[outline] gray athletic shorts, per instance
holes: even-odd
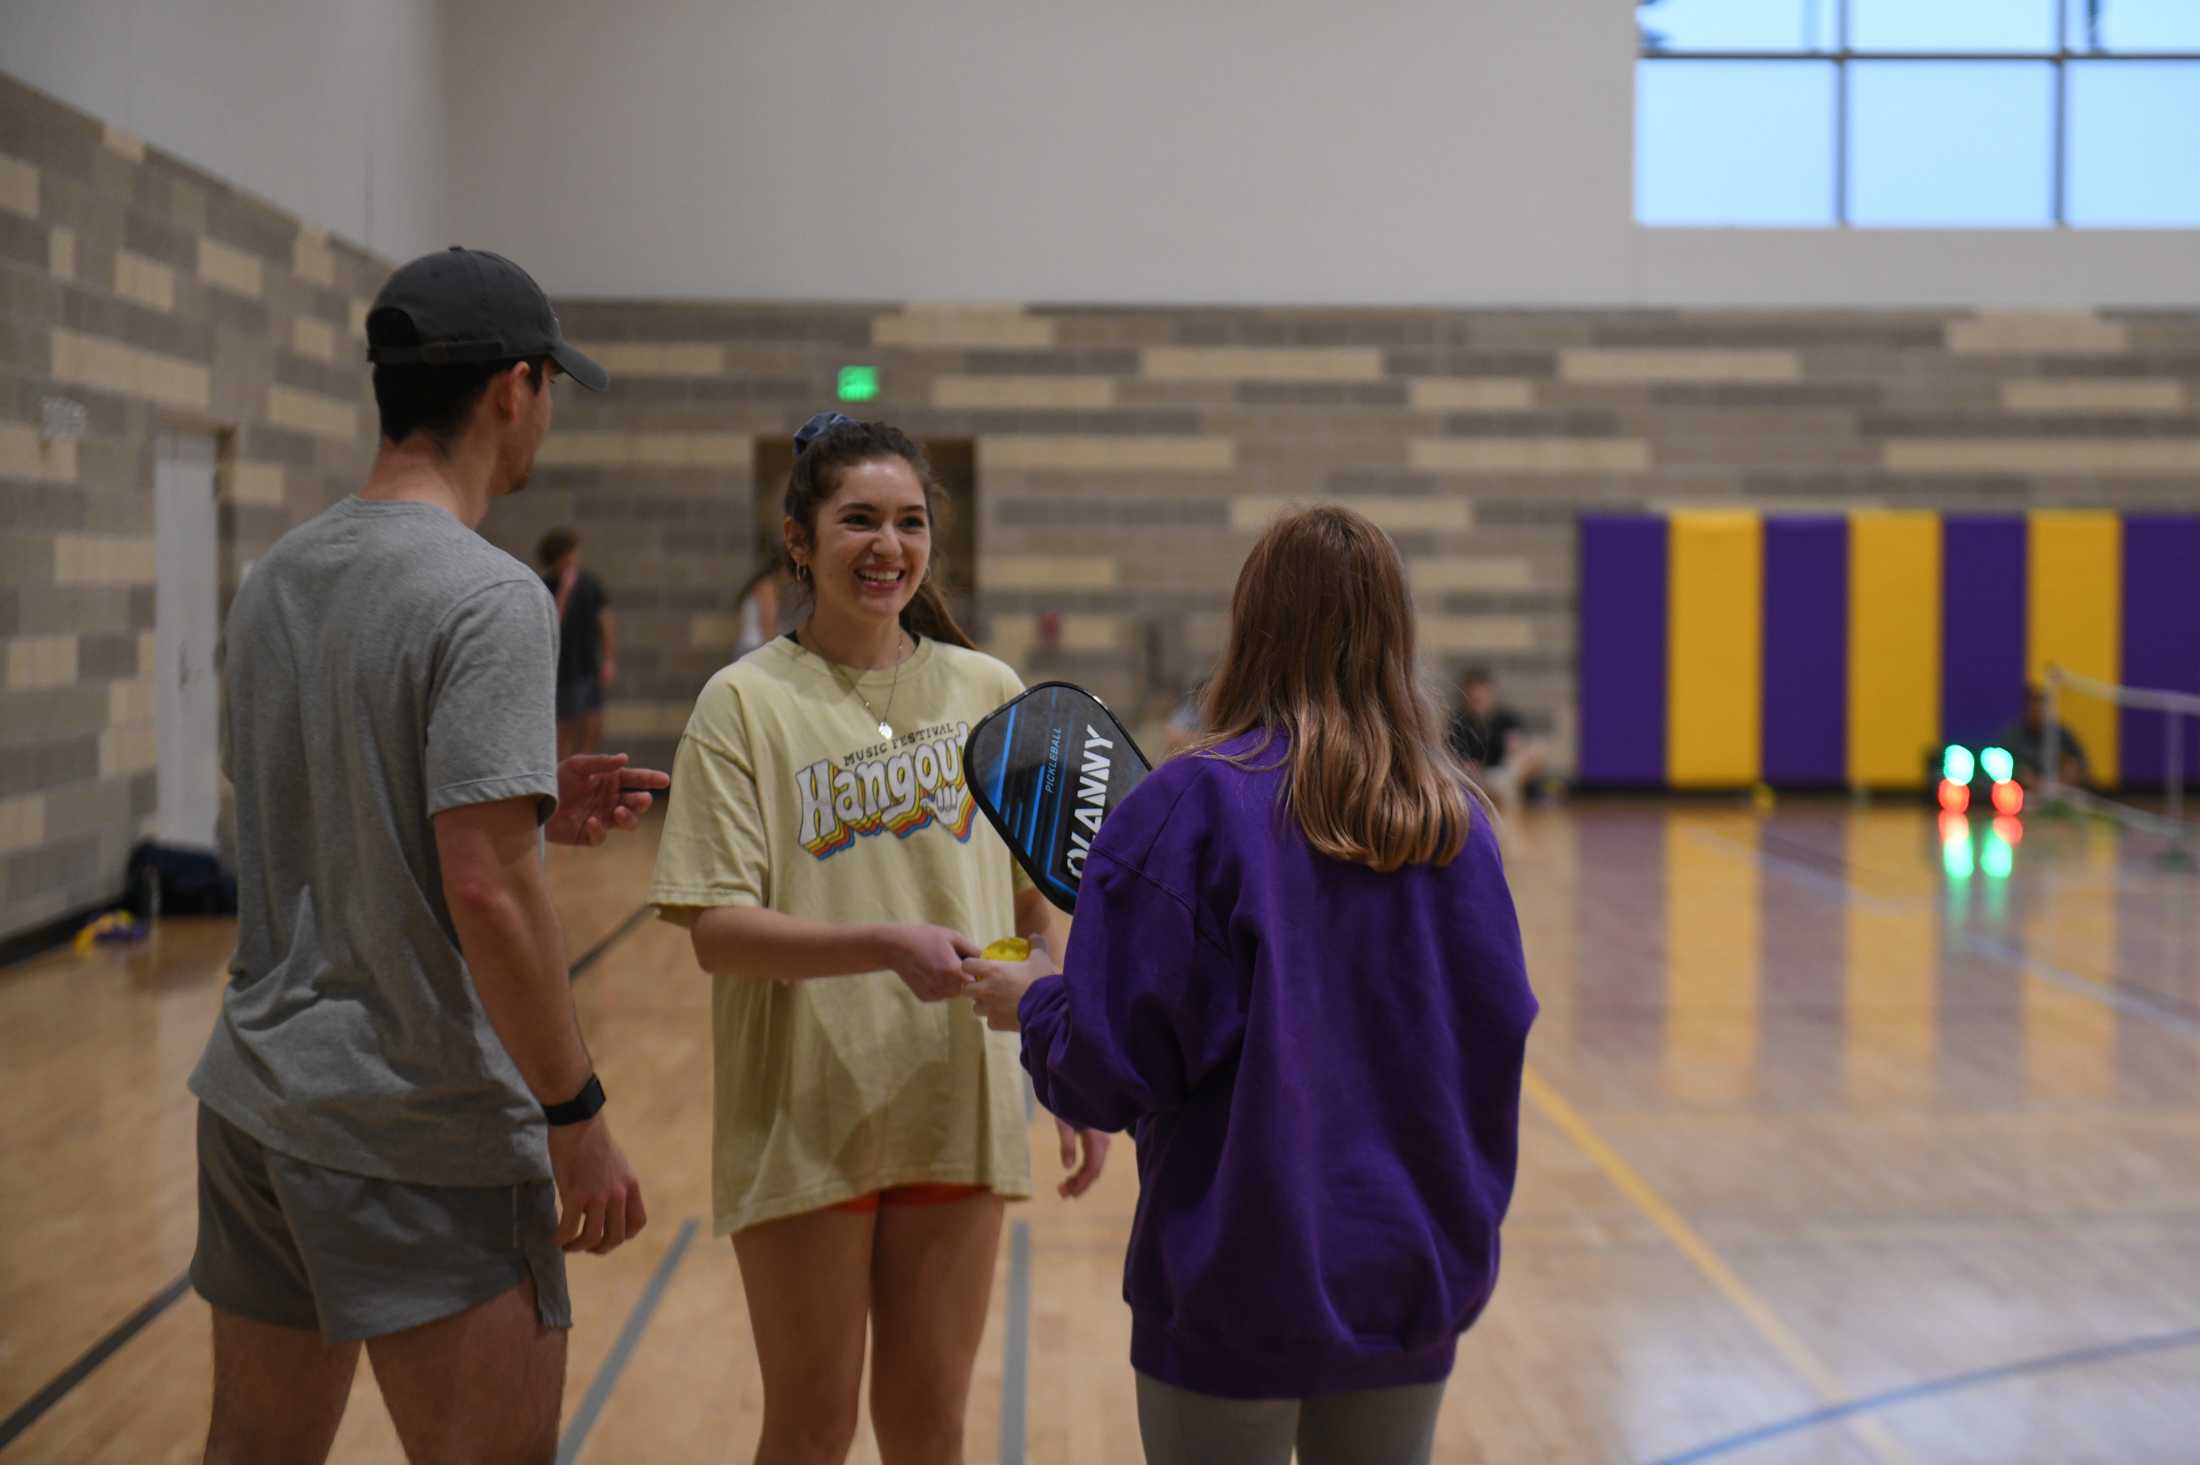
[[[477,1188],[409,1184],[332,1170],[277,1153],[201,1104],[198,1122],[199,1228],[190,1274],[195,1289],[213,1307],[257,1321],[318,1332],[330,1343],[366,1340],[434,1322],[494,1299],[531,1278],[541,1323],[548,1330],[572,1325],[564,1255],[556,1244],[555,1194],[551,1181]]]

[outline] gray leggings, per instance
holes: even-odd
[[[1139,1373],[1136,1377],[1139,1423],[1148,1465],[1288,1465],[1295,1444],[1302,1465],[1429,1465],[1444,1383],[1318,1396],[1303,1400],[1238,1400],[1188,1392]]]

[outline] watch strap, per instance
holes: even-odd
[[[584,1122],[594,1117],[604,1106],[606,1095],[599,1078],[592,1073],[586,1084],[575,1097],[562,1103],[543,1106],[548,1123],[554,1127],[563,1127]]]

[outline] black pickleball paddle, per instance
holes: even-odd
[[[1058,908],[1072,912],[1087,852],[1106,815],[1152,768],[1117,718],[1092,694],[1067,682],[1046,682],[1033,686],[979,722],[971,731],[964,751],[965,778],[974,800],[1041,892]]]

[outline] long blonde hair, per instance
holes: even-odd
[[[1227,651],[1202,700],[1205,735],[1188,752],[1215,757],[1223,745],[1253,733],[1267,734],[1261,743],[1229,760],[1250,767],[1279,735],[1285,742],[1287,805],[1309,842],[1323,855],[1388,873],[1408,864],[1448,864],[1463,848],[1471,820],[1472,783],[1442,737],[1436,705],[1417,669],[1415,618],[1400,556],[1389,538],[1365,516],[1343,507],[1325,506],[1292,513],[1272,526],[1251,551],[1236,582]]]

